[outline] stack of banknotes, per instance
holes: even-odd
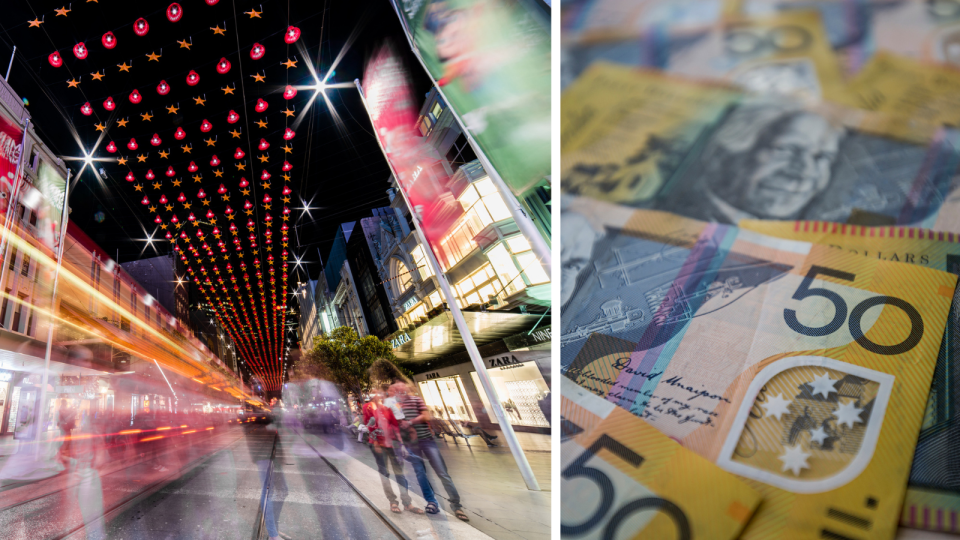
[[[562,2],[561,202],[562,534],[564,538],[749,539],[794,538],[849,540],[906,538],[935,532],[960,534],[960,124],[960,0],[571,0]]]

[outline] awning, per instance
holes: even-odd
[[[465,351],[464,343],[450,312],[443,312],[410,332],[401,331],[394,334],[387,339],[395,344],[393,352],[399,360],[409,362],[421,362],[430,361],[453,354]],[[541,314],[526,314],[487,312],[468,312],[462,313],[472,336],[478,347],[509,337],[532,328],[541,318]]]

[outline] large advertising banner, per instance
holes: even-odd
[[[435,253],[441,236],[449,226],[449,221],[442,221],[437,217],[443,213],[443,187],[446,174],[434,149],[427,144],[415,127],[419,112],[412,90],[408,73],[391,45],[383,45],[370,59],[365,68],[363,80],[364,95],[374,129],[397,176],[398,183],[408,197],[412,212],[416,213],[422,224],[427,240]]]
[[[550,34],[549,17],[534,0],[392,0],[423,63],[465,125],[506,184],[519,197],[550,174],[550,114],[551,108],[550,75]]]
[[[17,169],[22,149],[23,131],[17,124],[0,117],[0,219],[6,215],[17,174]]]

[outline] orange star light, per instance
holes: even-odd
[[[253,74],[255,75],[251,75],[251,77],[255,78],[256,82],[265,82],[265,76],[263,75],[257,74]]]
[[[289,108],[283,111],[282,111],[287,117],[291,117],[294,116],[295,112],[296,111],[290,110]]]
[[[141,114],[141,116],[143,121],[151,121],[151,120],[153,116],[148,112]]]
[[[222,29],[218,27],[220,26],[216,26],[216,27],[209,28],[214,32],[215,35],[224,35],[225,37],[225,29]]]
[[[262,119],[259,121],[255,122],[259,127],[263,128],[267,128],[267,122]]]
[[[57,12],[57,16],[64,16],[66,17],[68,12],[73,11],[65,7],[61,8],[53,11]]]
[[[144,55],[148,58],[148,61],[155,61],[159,62],[159,58],[163,55],[158,55],[153,52],[149,54]]]
[[[203,141],[209,146],[215,146],[216,141],[212,138],[210,138]]]
[[[117,125],[120,127],[126,127],[126,126],[129,121],[126,119],[120,119],[117,121]]]
[[[198,105],[202,106],[204,105],[206,100],[201,97],[197,96],[199,97],[192,98],[195,100],[195,104]]]
[[[96,127],[96,131],[103,131],[105,130],[105,126],[102,124],[98,123],[94,126]]]
[[[40,27],[38,26],[44,22],[44,21],[37,19],[35,19],[31,21],[28,21],[29,25],[29,27]]]
[[[252,11],[246,12],[243,13],[249,15],[251,19],[254,18],[262,18],[259,16],[263,13],[261,12],[257,12],[256,10],[252,9],[250,10]]]
[[[239,138],[241,137],[241,133],[235,129],[234,131],[228,132],[235,138]]]
[[[186,153],[191,153],[192,149],[192,146],[190,145],[183,145],[185,146],[181,146],[183,152]]]
[[[120,156],[122,157],[118,158],[118,164],[121,165],[125,165],[127,161],[127,158]]]
[[[225,96],[226,95],[228,94],[233,95],[235,90],[235,87],[225,87],[220,89],[224,92]]]
[[[132,66],[133,65],[128,65],[124,62],[121,64],[116,65],[120,69],[118,70],[125,72],[129,72],[129,71]]]
[[[159,155],[160,157],[165,159],[168,158],[169,154],[170,153],[165,150],[161,150],[159,153]]]
[[[104,76],[105,75],[99,72],[95,72],[97,73],[92,73],[90,74],[93,80],[101,81]]]
[[[165,108],[167,109],[169,114],[176,114],[178,110],[178,108],[173,105],[169,106]]]
[[[293,67],[297,67],[297,60],[291,60],[288,58],[289,59],[285,62],[281,63],[281,65],[284,65],[289,69]]]
[[[182,41],[178,41],[180,48],[187,48],[189,51],[192,44],[193,43],[189,43],[185,40],[180,40]]]
[[[80,85],[80,81],[73,79],[71,79],[71,80],[67,82],[69,88],[76,88]]]

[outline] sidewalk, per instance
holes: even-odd
[[[436,441],[470,519],[469,525],[490,537],[500,540],[546,540],[550,538],[550,436],[518,432],[519,439],[541,488],[540,493],[527,490],[512,455],[506,445],[488,448],[479,437],[469,439],[470,447],[461,439],[457,443]],[[296,430],[316,444],[319,452],[335,454],[376,472],[376,465],[370,449],[345,433],[325,434],[312,430],[305,432],[297,425]],[[379,484],[365,483],[364,496],[386,509],[387,501]],[[449,509],[446,494],[432,469],[428,466],[428,476],[444,511]],[[411,465],[405,464],[405,472],[412,492],[420,493]]]

